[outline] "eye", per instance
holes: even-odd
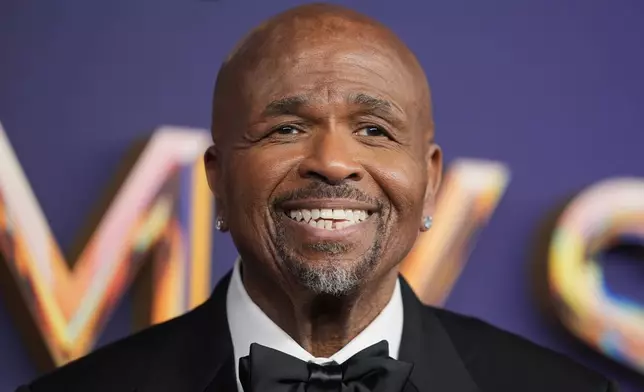
[[[274,133],[281,135],[295,135],[300,133],[299,129],[289,125],[284,125],[286,126],[281,126],[275,129]]]
[[[388,137],[388,133],[382,128],[378,126],[365,126],[356,133],[360,136],[375,137]]]

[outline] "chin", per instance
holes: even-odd
[[[296,278],[301,285],[311,292],[320,295],[329,295],[339,297],[348,295],[356,290],[360,284],[360,279],[349,270],[339,269],[318,270],[320,269],[298,269]]]
[[[313,293],[321,295],[344,296],[352,293],[359,289],[362,283],[369,280],[371,276],[375,271],[379,260],[377,247],[371,247],[368,252],[352,255],[355,252],[342,253],[347,244],[337,243],[324,243],[315,245],[316,254],[307,256],[290,253],[290,257],[286,257],[282,259],[291,274],[298,283]],[[320,252],[322,247],[327,252]]]

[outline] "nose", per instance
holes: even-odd
[[[299,171],[301,177],[315,179],[336,185],[348,181],[360,181],[364,175],[364,168],[355,161],[355,153],[352,153],[350,147],[353,141],[349,135],[333,130],[335,131],[324,131],[320,132],[312,138],[307,156],[300,164]]]

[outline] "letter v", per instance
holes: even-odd
[[[509,170],[503,163],[491,161],[468,159],[458,159],[450,166],[438,196],[432,229],[420,234],[416,241],[415,246],[402,263],[401,272],[422,302],[431,305],[441,305],[446,299],[467,261],[475,235],[481,230],[495,210],[509,182]]]
[[[181,314],[203,302],[210,293],[210,253],[213,200],[206,181],[202,156],[210,141],[208,133],[203,130],[169,127],[161,127],[150,138],[78,257],[72,264],[66,262],[3,129],[0,124],[0,267],[7,270],[1,272],[3,288],[10,287],[16,296],[10,303],[21,308],[22,319],[30,321],[22,327],[37,333],[37,339],[29,338],[43,367],[52,368],[87,354],[92,349],[99,334],[118,302],[146,260],[152,260],[152,280],[154,294],[151,301],[150,324],[158,323]]]

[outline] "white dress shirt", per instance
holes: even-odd
[[[268,317],[250,298],[242,282],[240,271],[240,260],[238,259],[235,263],[228,290],[226,303],[228,323],[233,345],[236,376],[239,391],[243,392],[239,376],[239,359],[249,354],[251,344],[255,343],[275,349],[307,362],[323,363],[331,361],[335,361],[340,364],[364,349],[383,340],[388,340],[390,357],[397,359],[402,335],[403,321],[403,305],[399,282],[397,280],[395,289],[389,302],[377,317],[358,335],[339,351],[334,354],[329,358],[316,358],[302,347]]]

